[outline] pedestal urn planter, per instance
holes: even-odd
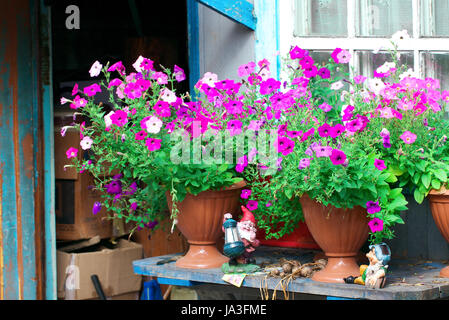
[[[186,238],[189,245],[189,249],[185,256],[179,259],[176,263],[176,267],[197,269],[218,268],[230,259],[221,254],[217,248],[217,241],[223,234],[222,227],[224,213],[230,213],[235,215],[239,207],[241,189],[247,184],[243,181],[229,187],[219,190],[204,191],[197,195],[188,194],[183,201],[177,204],[179,210],[177,227]],[[167,193],[167,199],[170,212],[172,209],[172,203],[170,195]]]
[[[439,230],[445,239],[449,242],[449,190],[443,187],[439,190],[431,190],[428,195],[428,198],[433,218]],[[441,277],[449,278],[449,266],[444,268],[439,272]]]
[[[369,233],[368,220],[365,209],[361,207],[355,207],[351,209],[342,209],[331,206],[325,206],[312,199],[307,195],[303,195],[300,200],[306,224],[316,242],[324,252],[328,260],[326,267],[313,275],[312,280],[323,282],[338,283],[344,283],[343,279],[351,275],[355,276],[360,274],[357,258],[360,249],[367,240]]]

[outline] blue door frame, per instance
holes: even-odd
[[[245,26],[255,32],[255,59],[259,61],[265,58],[271,62],[270,70],[273,77],[278,79],[280,72],[280,57],[276,54],[279,50],[279,0],[254,0],[254,4],[244,0],[187,0],[188,41],[190,78],[190,93],[194,93],[194,86],[200,78],[200,60],[199,43],[200,39],[199,20],[198,10],[199,4],[204,5],[236,22]]]

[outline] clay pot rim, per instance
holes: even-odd
[[[444,186],[442,186],[439,190],[433,189],[429,192],[429,195],[434,196],[449,196],[449,190]]]
[[[299,197],[299,202],[300,200],[300,199],[306,196],[307,197],[312,201],[323,207],[327,209],[333,210],[334,209],[346,211],[350,211],[355,210],[353,211],[367,210],[361,206],[355,206],[351,208],[346,208],[342,207],[340,208],[335,206],[331,204],[325,205],[323,203],[319,202],[314,198],[310,197],[306,192]]]

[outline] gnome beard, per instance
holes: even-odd
[[[254,264],[255,260],[251,258],[252,252],[255,252],[255,247],[259,247],[259,240],[256,239],[256,232],[257,232],[255,220],[253,215],[246,207],[242,206],[243,216],[241,220],[237,224],[238,231],[241,239],[245,246],[245,251],[242,256],[237,259],[239,263],[247,264],[249,263]]]

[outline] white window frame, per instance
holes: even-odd
[[[295,0],[283,0],[279,2],[279,18],[280,56],[286,57],[291,47],[296,45],[307,50],[331,51],[337,47],[348,50],[351,54],[353,58],[350,63],[350,70],[355,69],[358,73],[358,56],[354,54],[357,51],[372,51],[377,50],[381,47],[385,48],[391,47],[390,38],[370,37],[360,37],[356,36],[356,10],[357,0],[347,0],[347,23],[348,33],[347,37],[315,37],[313,36],[301,37],[294,36],[294,31],[296,11]],[[439,37],[435,38],[425,37],[421,37],[421,21],[420,12],[421,0],[412,0],[413,8],[413,31],[410,35],[411,39],[401,41],[398,47],[398,51],[406,51],[413,52],[414,58],[414,64],[413,68],[421,77],[425,77],[424,62],[421,53],[426,52],[449,52],[449,37]]]

